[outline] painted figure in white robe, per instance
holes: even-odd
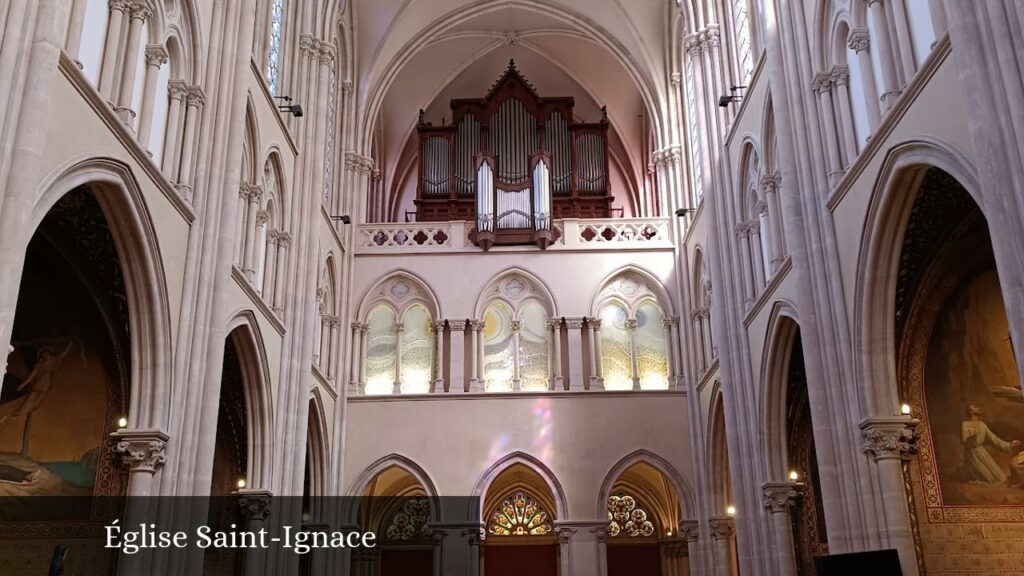
[[[996,487],[1005,486],[1007,482],[1007,475],[995,460],[987,449],[986,444],[990,444],[1001,451],[1012,454],[1020,448],[1021,444],[1019,440],[1008,442],[995,435],[981,419],[982,411],[978,406],[971,404],[966,407],[967,420],[961,424],[961,436],[964,452],[964,457],[961,473],[963,480],[981,486]]]

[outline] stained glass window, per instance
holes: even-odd
[[[615,302],[605,305],[601,312],[602,327],[600,333],[602,371],[606,390],[627,390],[632,389],[632,368],[631,337],[628,326],[628,314],[625,308]]]
[[[691,59],[686,67],[686,71],[687,115],[689,121],[688,132],[690,145],[689,149],[690,153],[691,190],[694,207],[701,201],[703,193],[702,186],[702,161],[701,140],[697,107],[697,99],[694,67],[700,65],[699,59]]]
[[[609,497],[608,506],[609,532],[610,537],[649,537],[653,535],[655,530],[653,524],[648,518],[647,512],[641,508],[633,497],[628,495],[618,495]]]
[[[394,312],[386,306],[381,305],[373,309],[367,318],[366,349],[366,364],[365,373],[367,394],[391,394],[396,373],[397,353]]]
[[[513,323],[513,310],[501,300],[489,304],[484,313],[484,326],[482,335],[484,340],[484,375],[487,391],[512,391],[515,366]]]
[[[269,35],[269,48],[266,72],[266,78],[271,95],[277,95],[277,88],[279,67],[281,52],[281,43],[283,22],[284,4],[284,0],[271,0],[271,13]]]
[[[401,335],[401,393],[429,393],[431,387],[432,347],[433,339],[430,330],[431,317],[427,310],[421,305],[414,305],[404,313],[402,325],[404,329]]]
[[[385,531],[386,540],[394,542],[403,542],[422,538],[425,534],[426,526],[430,516],[430,501],[426,498],[411,498],[404,500],[401,507],[393,513]]]
[[[488,533],[497,536],[541,536],[551,533],[552,527],[547,512],[533,499],[521,492],[515,492],[510,499],[504,500],[498,509],[494,511],[488,524]]]
[[[733,0],[733,14],[735,30],[735,42],[737,53],[741,83],[746,84],[749,79],[753,69],[753,62],[749,16],[747,8],[747,0]]]
[[[548,360],[548,339],[546,326],[548,315],[544,307],[536,301],[529,301],[521,308],[520,315],[521,320],[519,350],[520,375],[522,391],[543,391],[549,389],[548,375],[549,371]]]
[[[648,301],[642,303],[637,309],[636,347],[638,376],[641,389],[667,389],[669,373],[666,334],[663,315],[659,307],[652,302]]]

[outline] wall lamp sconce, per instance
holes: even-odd
[[[303,116],[303,110],[300,104],[287,104],[293,101],[290,96],[275,96],[274,99],[286,102],[286,104],[279,104],[277,106],[278,112],[286,112],[291,114],[295,117],[298,118]]]
[[[678,217],[684,217],[689,214],[692,214],[696,212],[696,208],[680,208],[675,211],[675,215]]]
[[[747,88],[747,85],[732,85],[730,88],[731,95],[722,95],[719,99],[719,106],[725,108],[732,103],[742,101],[742,96],[735,94],[738,90]]]
[[[343,224],[351,224],[351,217],[348,215],[338,215],[336,216],[331,216],[329,217],[331,221],[339,221]]]

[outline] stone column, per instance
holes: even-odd
[[[150,509],[150,502],[153,491],[153,481],[156,471],[166,463],[165,447],[169,436],[161,430],[144,430],[120,429],[110,435],[113,449],[128,472],[127,500],[125,506],[123,526],[136,526],[154,521],[153,513],[157,512]],[[122,554],[118,566],[118,574],[131,575],[144,571],[143,565],[147,559],[148,554],[138,554],[134,555]]]
[[[684,372],[682,356],[682,347],[680,329],[680,318],[677,316],[671,318],[671,333],[672,337],[670,341],[671,349],[671,353],[669,357],[674,367],[675,379],[671,384],[672,389],[683,389]]]
[[[745,306],[749,307],[755,298],[754,283],[752,276],[751,262],[751,252],[749,244],[749,225],[744,222],[736,224],[735,233],[739,247],[741,262],[742,288],[743,299]]]
[[[108,19],[106,36],[98,86],[100,94],[110,101],[114,100],[115,90],[113,85],[119,53],[121,49],[120,43],[122,24],[125,14],[130,12],[131,6],[127,0],[110,0],[108,4]]]
[[[333,383],[335,381],[334,354],[338,351],[339,335],[340,317],[336,316],[329,317],[330,333],[330,344],[328,350],[328,360],[326,364],[326,369],[325,376],[327,376],[329,381]]]
[[[114,109],[122,114],[122,122],[132,128],[130,120],[135,114],[131,109],[133,97],[136,72],[136,64],[141,43],[142,28],[146,20],[152,15],[152,11],[146,6],[140,3],[131,5],[128,35],[124,53],[123,66],[117,100],[118,106]]]
[[[588,323],[591,329],[592,357],[592,364],[590,390],[595,391],[604,390],[603,365],[603,354],[601,340],[601,320],[598,318],[591,318]]]
[[[597,545],[597,555],[598,565],[597,576],[608,576],[607,561],[607,548],[608,528],[606,524],[590,527],[589,532],[596,541]]]
[[[444,563],[443,548],[443,544],[448,534],[448,530],[440,528],[434,528],[428,527],[427,532],[432,545],[432,576],[443,576],[443,567]]]
[[[835,65],[832,70],[830,75],[834,90],[834,98],[838,103],[841,124],[843,135],[845,167],[849,167],[858,155],[858,148],[851,106],[849,87],[849,71],[847,66],[841,65]]]
[[[480,572],[481,545],[484,532],[483,526],[475,526],[463,530],[462,535],[468,545],[467,566],[467,570],[463,573],[469,576],[479,576]]]
[[[393,328],[395,336],[396,356],[396,364],[393,382],[392,394],[397,395],[401,394],[402,386],[402,356],[403,348],[404,324],[400,323],[396,323]]]
[[[359,332],[359,349],[360,353],[359,362],[359,371],[358,369],[359,379],[358,386],[360,391],[365,394],[366,382],[366,359],[367,355],[366,344],[366,337],[368,330],[368,326],[365,324],[361,324]]]
[[[244,246],[242,264],[242,270],[247,280],[251,283],[253,282],[255,269],[254,265],[255,251],[255,243],[257,223],[257,217],[262,196],[262,192],[257,186],[250,186],[247,197],[248,205],[246,211],[246,219],[244,229]]]
[[[775,536],[775,553],[780,576],[797,576],[797,562],[795,554],[791,512],[800,496],[801,485],[794,482],[782,482],[774,483],[770,482],[762,485],[763,505],[769,511]]]
[[[78,59],[79,55],[83,30],[85,16],[88,0],[72,0],[68,26],[66,33],[65,46],[65,50],[69,56],[74,60],[81,70],[82,64]]]
[[[161,66],[168,62],[168,55],[163,46],[158,44],[146,46],[145,57],[146,66],[142,100],[139,116],[138,140],[143,148],[152,154],[149,148],[149,143],[155,105],[157,77]]]
[[[893,23],[895,29],[903,75],[903,84],[904,86],[914,77],[916,70],[916,65],[914,55],[914,51],[908,18],[906,11],[905,0],[888,0],[889,5],[891,6]]]
[[[576,528],[569,526],[555,526],[554,531],[558,540],[559,550],[559,574],[562,576],[568,576],[573,574],[572,563],[572,537],[577,532]]]
[[[521,321],[517,320],[513,320],[511,326],[513,334],[513,370],[512,391],[517,392],[522,391],[520,353],[521,347]],[[482,334],[478,334],[478,340],[482,343]],[[481,355],[480,365],[483,365],[483,356]]]
[[[275,281],[273,302],[269,302],[272,308],[279,316],[283,315],[286,300],[285,287],[285,279],[288,273],[287,266],[288,262],[287,258],[290,245],[291,236],[288,232],[279,231],[277,237],[277,252]]]
[[[449,393],[465,393],[465,355],[466,349],[465,344],[465,330],[467,326],[467,321],[463,320],[449,320],[450,338],[450,372]]]
[[[562,352],[561,331],[562,318],[551,318],[551,325],[553,344],[553,367],[552,388],[559,391],[564,390],[564,381],[562,373],[562,362],[563,356]]]
[[[699,525],[697,520],[683,520],[680,525],[680,536],[686,543],[687,555],[690,575],[696,575],[694,563],[698,557],[698,549]]]
[[[666,317],[662,317],[662,325],[664,333],[666,357],[667,377],[667,389],[673,389],[676,375],[673,359],[674,354],[673,343],[673,335],[671,318]]]
[[[430,323],[430,330],[432,335],[434,347],[434,359],[432,387],[431,393],[444,393],[444,348],[443,344],[444,338],[444,321]]]
[[[271,491],[252,489],[242,489],[236,492],[239,498],[238,502],[246,531],[257,532],[264,528],[264,523],[271,513],[271,499],[272,495]],[[244,574],[258,574],[264,567],[266,550],[258,548],[251,548],[242,550],[243,558]]]
[[[870,33],[867,28],[853,29],[848,36],[848,47],[856,52],[858,63],[858,67],[860,71],[861,81],[870,128],[873,131],[880,123],[879,93],[876,85],[873,62],[870,55]]]
[[[782,225],[782,213],[778,193],[781,183],[781,176],[777,173],[762,176],[761,183],[767,205],[768,215],[768,220],[770,228],[771,246],[770,255],[772,267],[772,276],[777,271],[785,257],[785,240]]]
[[[762,239],[760,232],[760,223],[756,215],[747,225],[750,239],[751,263],[755,286],[755,295],[759,295],[766,285],[766,276],[764,266]]]
[[[830,75],[826,73],[820,73],[815,76],[812,87],[818,97],[822,123],[824,128],[824,137],[827,151],[828,171],[828,179],[830,187],[834,188],[840,180],[844,172],[839,152],[834,110],[831,93],[832,88]]]
[[[278,251],[278,241],[279,231],[270,229],[267,233],[265,250],[267,254],[263,285],[259,288],[264,301],[268,306],[272,307],[274,302],[274,291],[276,282]]]
[[[205,101],[205,96],[201,88],[197,86],[192,86],[187,89],[185,126],[181,150],[181,161],[179,167],[179,171],[175,180],[180,190],[184,190],[183,195],[191,203],[192,183],[192,167],[195,151],[198,121],[201,109]]]
[[[632,388],[635,392],[640,390],[640,384],[637,353],[636,338],[636,332],[638,328],[638,322],[634,317],[626,320],[625,327],[629,333],[630,339],[631,369]]]
[[[322,301],[320,305],[321,312],[319,316],[320,319],[318,348],[315,351],[315,355],[313,362],[323,375],[326,371],[325,368],[327,364],[330,334],[330,316],[323,312],[325,307]]]
[[[351,327],[350,370],[349,385],[350,392],[359,393],[360,391],[358,385],[360,379],[359,375],[362,355],[360,350],[361,346],[361,333],[363,325],[358,322],[352,322]]]
[[[566,318],[566,325],[568,332],[568,351],[570,370],[570,390],[577,390],[581,391],[584,389],[583,378],[583,364],[585,359],[584,352],[582,345],[582,331],[584,320],[583,318]]]
[[[735,523],[732,517],[714,517],[709,520],[710,531],[715,544],[721,576],[737,576],[738,570],[735,548]]]
[[[484,363],[485,353],[483,335],[484,321],[473,320],[469,322],[470,340],[470,346],[471,352],[470,356],[471,364],[469,390],[471,392],[481,392],[485,391],[486,385],[486,381],[484,373]]]
[[[161,162],[163,173],[173,182],[176,176],[180,149],[179,143],[182,106],[186,93],[186,84],[180,80],[173,80],[168,83],[168,90],[169,104],[166,131],[164,137],[164,144]]]
[[[864,441],[864,452],[872,457],[882,499],[882,509],[884,516],[882,535],[885,541],[898,551],[903,572],[906,576],[915,576],[919,573],[903,476],[902,460],[910,455],[912,451],[916,421],[906,416],[868,418],[860,423]]]
[[[889,110],[902,92],[899,85],[894,61],[895,55],[889,40],[889,24],[883,0],[864,0],[868,5],[870,16],[876,32],[875,40],[878,46],[878,59],[882,74],[883,84],[883,90],[881,100],[885,110]]]

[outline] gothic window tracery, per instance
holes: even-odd
[[[491,515],[488,522],[487,530],[488,534],[499,536],[542,536],[550,534],[553,529],[548,512],[532,497],[521,491],[517,491],[502,503]]]
[[[365,395],[403,394],[422,394],[431,392],[434,378],[436,341],[444,335],[437,330],[424,290],[408,279],[398,276],[383,283],[371,293],[374,300],[360,329],[363,341]]]
[[[633,496],[626,494],[622,494],[609,497],[607,508],[609,524],[609,537],[650,537],[656,532],[647,512],[636,500]]]
[[[277,95],[280,63],[282,48],[282,38],[285,0],[271,0],[271,7],[270,22],[268,34],[268,54],[265,75],[271,95]]]
[[[480,341],[478,377],[482,382],[485,391],[491,392],[528,391],[541,391],[549,389],[551,375],[550,355],[549,308],[540,300],[544,297],[537,285],[530,278],[513,273],[492,284],[487,291],[492,300],[485,306],[477,335]]]
[[[658,301],[657,292],[650,286],[648,281],[636,273],[627,273],[612,281],[601,291],[598,317],[593,322],[596,337],[599,342],[600,374],[606,389],[615,390],[644,389],[666,389],[670,387],[671,372],[669,353],[672,324]]]

